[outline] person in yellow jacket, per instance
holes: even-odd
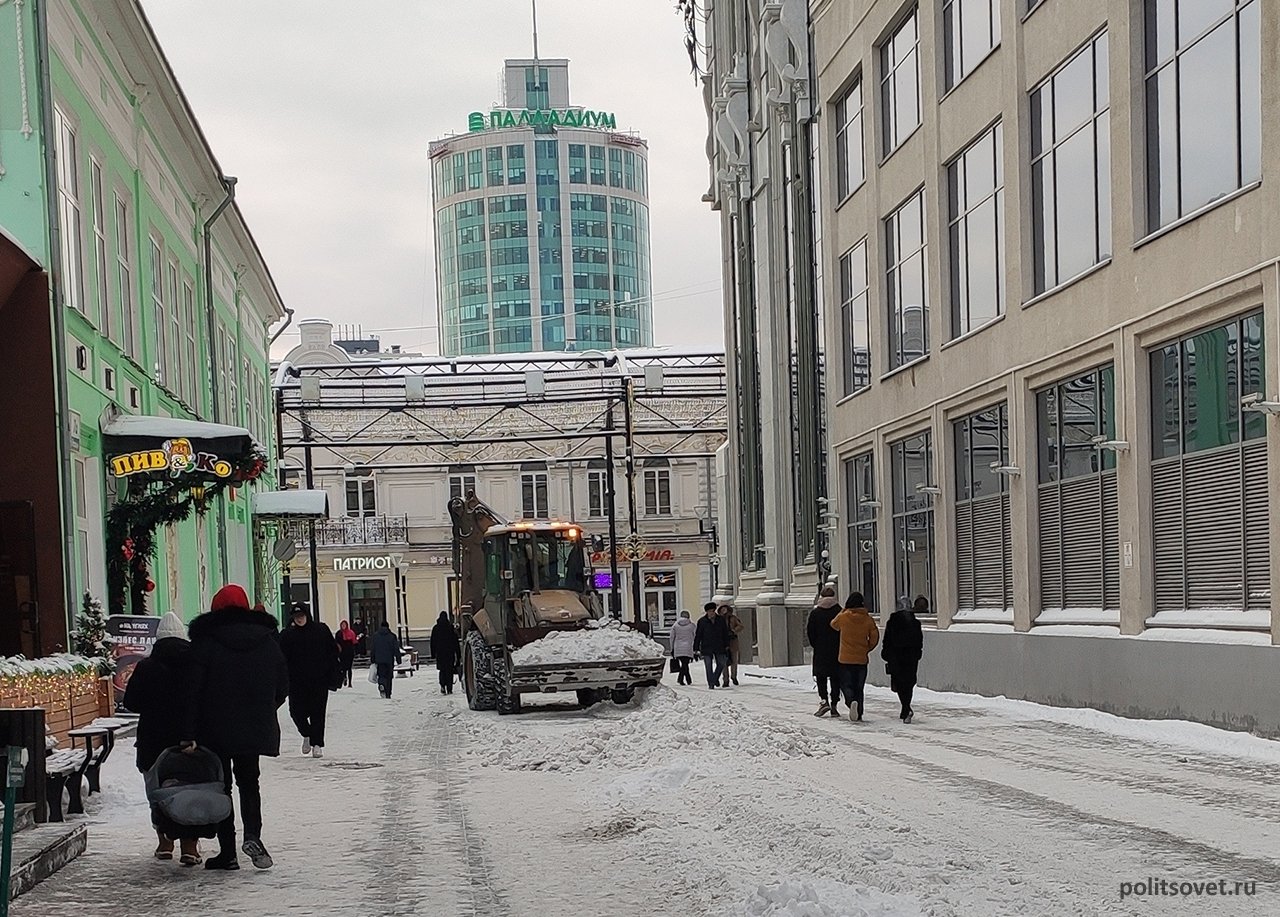
[[[864,693],[870,652],[878,645],[880,637],[878,626],[866,608],[863,594],[854,591],[848,597],[843,608],[831,622],[830,626],[840,634],[840,642],[838,654],[840,687],[849,711],[849,720],[861,721],[863,717]]]

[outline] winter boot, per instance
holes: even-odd
[[[830,710],[830,706],[827,701],[820,701],[819,707],[813,716],[820,717],[827,715]]]
[[[159,860],[172,860],[173,856],[174,844],[173,840],[167,837],[157,829],[158,845],[154,853],[155,858]]]
[[[311,754],[312,750],[312,746],[309,738],[305,737],[302,740],[302,749],[301,753],[305,756]]]
[[[198,865],[201,861],[201,856],[199,850],[199,843],[197,839],[182,839],[180,842],[181,853],[180,862],[182,866],[187,867]]]
[[[223,851],[211,858],[205,861],[204,865],[206,870],[234,871],[240,869],[235,852],[231,851]]]
[[[910,724],[912,722],[914,714],[913,711],[909,711],[903,719],[904,723]]]
[[[270,869],[275,863],[262,843],[259,838],[246,838],[241,848],[250,859],[255,867],[259,869]]]
[[[312,750],[312,757],[318,759],[323,757],[323,746],[314,746]]]

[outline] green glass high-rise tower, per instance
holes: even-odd
[[[653,343],[647,143],[635,134],[618,131],[613,113],[584,109],[569,102],[568,60],[506,60],[502,107],[469,115],[467,132],[436,141],[430,147],[436,240],[435,251],[442,354],[451,355],[646,347]]]

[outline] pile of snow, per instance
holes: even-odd
[[[831,880],[817,880],[811,881],[789,880],[783,882],[758,886],[743,903],[726,913],[726,917],[920,917],[923,913],[917,901],[909,898],[889,895],[866,886],[853,886]]]
[[[636,706],[619,709],[602,703],[567,732],[545,737],[531,733],[494,735],[492,729],[476,732],[477,738],[497,745],[481,752],[485,763],[520,770],[570,771],[582,768],[620,765],[634,770],[673,755],[702,750],[719,752],[738,760],[768,758],[789,759],[830,755],[830,740],[822,734],[808,734],[797,726],[760,717],[731,702],[698,703],[664,685],[645,690]]]
[[[664,655],[664,648],[653,640],[613,619],[589,621],[586,629],[571,631],[552,631],[542,638],[512,652],[512,660],[515,665],[537,665],[587,663],[601,661],[623,661],[660,658]]]

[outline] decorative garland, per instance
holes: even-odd
[[[179,477],[134,475],[128,478],[125,497],[110,510],[107,517],[106,535],[108,600],[111,614],[125,614],[145,608],[146,595],[156,589],[148,568],[157,548],[155,537],[157,528],[182,522],[194,512],[203,518],[212,500],[229,487],[238,488],[241,484],[256,480],[266,468],[266,454],[256,444],[245,452],[228,459],[233,471],[228,478],[209,479],[188,474]]]

